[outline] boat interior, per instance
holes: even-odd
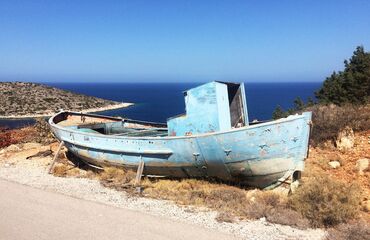
[[[59,125],[65,127],[77,130],[82,132],[99,134],[120,136],[139,137],[161,137],[168,136],[168,129],[166,123],[157,123],[149,122],[118,118],[114,118],[109,116],[96,115],[92,114],[84,114],[72,112],[64,112],[61,119],[59,114],[59,119],[54,119],[54,123]],[[253,125],[261,123],[266,121],[254,121],[249,123],[249,125]]]
[[[59,119],[54,119],[54,123],[65,127],[77,130],[82,132],[99,134],[110,135],[139,137],[144,136],[159,137],[168,135],[166,124],[157,123],[133,120],[99,115],[89,114],[84,114],[72,112],[65,112],[60,115]]]

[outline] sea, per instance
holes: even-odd
[[[167,118],[183,113],[185,108],[183,92],[203,83],[108,83],[48,82],[47,85],[83,94],[121,102],[130,102],[135,104],[131,107],[101,112],[99,114],[114,116],[120,116],[132,119],[160,122],[166,122]],[[278,104],[284,109],[292,108],[294,99],[298,97],[305,101],[310,97],[314,99],[314,92],[320,88],[322,82],[286,82],[262,83],[246,82],[245,86],[249,118],[251,121],[255,119],[262,120],[266,120],[271,119],[272,113]],[[14,120],[0,120],[0,126],[12,128],[18,128],[35,123],[33,119],[16,119]]]

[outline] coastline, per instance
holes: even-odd
[[[117,104],[109,105],[104,107],[100,107],[87,109],[80,111],[75,111],[77,112],[88,113],[92,113],[105,111],[119,109],[128,107],[134,105],[133,103],[119,103]],[[10,120],[15,119],[13,120],[20,119],[27,119],[43,117],[50,117],[58,112],[54,112],[48,111],[42,114],[32,114],[20,115],[0,116],[0,120],[4,120],[6,119]]]

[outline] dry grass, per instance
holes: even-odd
[[[104,186],[113,188],[119,190],[129,187],[133,186],[133,180],[135,179],[136,173],[130,170],[126,170],[121,168],[109,167],[107,167],[100,173],[98,177],[100,181]]]
[[[216,221],[221,222],[226,222],[231,223],[235,222],[235,216],[229,213],[225,212],[219,212],[216,217]]]
[[[370,225],[368,222],[362,221],[356,221],[358,222],[354,222],[346,224],[342,224],[336,227],[328,230],[328,235],[326,239],[329,240],[349,240],[347,239],[356,240],[366,240],[370,239]]]
[[[219,213],[216,220],[230,222],[234,221],[235,217],[243,219],[258,219],[264,217],[269,221],[275,223],[296,226],[301,228],[305,228],[309,226],[308,221],[303,219],[301,215],[288,207],[286,197],[276,192],[255,190],[250,191],[233,186],[205,181],[192,179],[176,180],[161,180],[151,181],[147,178],[144,182],[144,195],[148,197],[171,200],[179,204],[186,205],[204,206],[210,209],[217,210]]]
[[[143,181],[144,190],[143,194],[148,197],[171,200],[179,204],[186,205],[206,206],[212,209],[217,209],[221,212],[228,212],[237,215],[241,215],[245,209],[245,205],[247,201],[246,191],[239,188],[222,184],[211,183],[203,180],[190,179],[174,180],[165,179],[163,180],[151,180],[147,179]]]
[[[54,166],[53,173],[54,176],[63,177],[85,177],[85,171],[82,170],[74,166],[69,165],[61,163],[59,163]]]
[[[295,210],[299,212],[308,219],[313,227],[328,227],[347,222],[347,221],[356,217],[359,212],[359,205],[361,197],[359,187],[353,184],[347,184],[322,174],[315,177],[316,178],[311,178],[309,182],[304,182],[302,186],[290,197],[289,202],[290,206]]]

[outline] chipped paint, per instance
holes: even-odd
[[[67,148],[73,153],[91,164],[102,166],[110,165],[126,167],[136,169],[141,159],[145,162],[144,174],[153,175],[160,175],[176,177],[215,177],[223,180],[239,182],[243,184],[259,187],[265,187],[274,183],[288,172],[302,171],[304,167],[304,161],[307,156],[311,116],[310,112],[292,116],[283,119],[212,132],[198,133],[193,131],[191,136],[171,136],[175,130],[171,131],[170,136],[133,136],[117,135],[122,128],[126,129],[129,125],[137,127],[144,126],[151,126],[132,120],[128,125],[126,120],[104,123],[104,130],[110,134],[104,134],[93,131],[86,131],[75,126],[66,127],[58,124],[70,115],[80,115],[79,113],[67,112],[61,112],[48,121],[56,138],[65,142]],[[202,98],[203,103],[216,101]],[[207,94],[214,93],[208,89]],[[186,101],[190,101],[188,93]],[[95,118],[105,118],[100,115]]]

